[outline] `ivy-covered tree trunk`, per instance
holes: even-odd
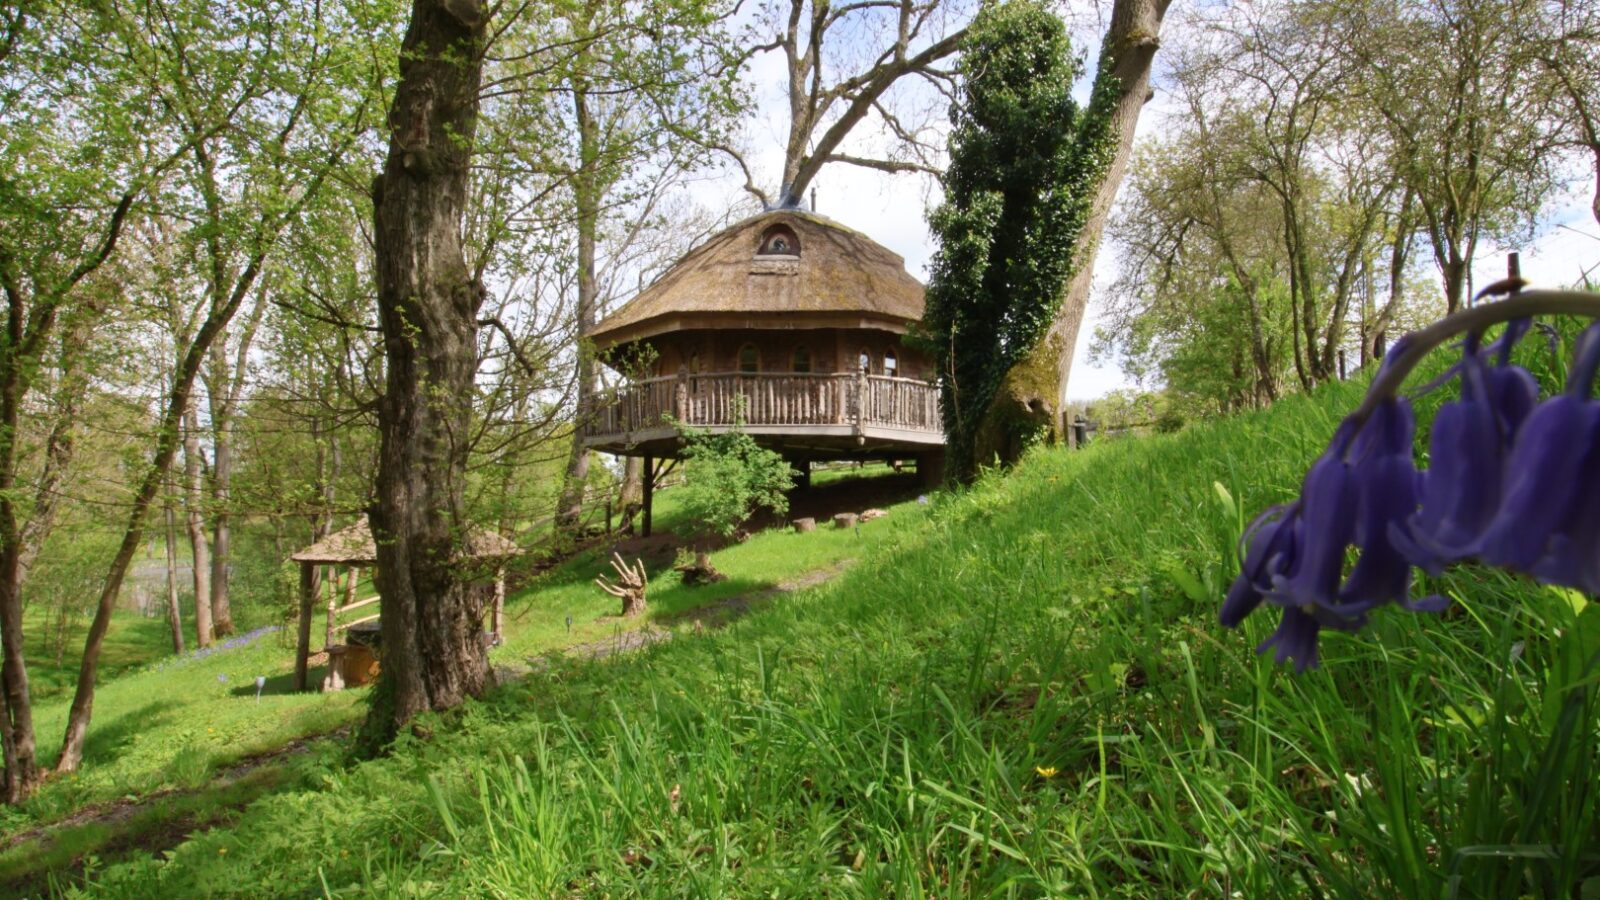
[[[947,473],[964,482],[997,456],[1003,464],[1015,460],[1049,414],[1037,397],[1029,357],[1050,329],[1066,284],[1081,263],[1080,242],[1110,155],[1108,132],[1112,93],[1105,78],[1097,79],[1087,109],[1080,109],[1070,94],[1079,71],[1064,24],[1050,8],[1037,0],[1012,0],[983,7],[963,40],[958,103],[953,107],[949,165],[942,179],[946,199],[929,219],[940,246],[932,266],[923,325],[926,348],[942,367],[941,402],[947,436]]]
[[[1151,72],[1164,16],[1172,0],[1115,0],[1096,76],[1095,94],[1104,89],[1114,91],[1107,128],[1114,150],[1079,236],[1075,266],[1047,335],[1022,362],[1008,374],[980,429],[978,456],[986,460],[998,454],[1003,461],[1014,462],[1027,437],[1062,428],[1060,417],[1067,408],[1067,394],[1077,339],[1087,307],[1099,242],[1132,154],[1134,136],[1141,110],[1151,97]]]
[[[487,13],[479,0],[415,0],[400,59],[400,79],[389,117],[390,145],[384,168],[374,186],[378,303],[386,357],[386,391],[379,404],[380,444],[374,504],[369,514],[377,548],[376,586],[381,597],[383,670],[364,736],[369,749],[382,745],[417,713],[451,707],[488,689],[492,679],[481,631],[486,592],[473,586],[461,570],[468,528],[464,492],[474,380],[477,368],[476,317],[485,292],[466,264],[460,235],[477,121]]]

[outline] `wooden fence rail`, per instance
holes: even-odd
[[[719,373],[691,375],[683,371],[679,375],[644,379],[625,386],[601,401],[580,420],[584,436],[614,435],[671,426],[673,422],[691,426],[729,426],[738,423],[757,426],[811,425],[874,426],[936,433],[942,430],[937,386],[913,379],[853,373]]]

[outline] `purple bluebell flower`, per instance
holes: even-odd
[[[1364,611],[1385,603],[1407,603],[1411,584],[1411,562],[1389,539],[1390,529],[1414,515],[1419,503],[1418,475],[1413,458],[1414,414],[1408,400],[1392,399],[1379,405],[1353,442],[1351,453],[1357,473],[1357,512],[1353,540],[1360,554],[1338,596],[1350,615],[1364,620]]]
[[[1414,514],[1418,501],[1418,479],[1411,450],[1416,421],[1408,401],[1391,398],[1374,406],[1369,416],[1348,418],[1338,427],[1333,442],[1307,473],[1299,500],[1263,513],[1246,532],[1243,569],[1225,599],[1219,618],[1224,625],[1235,626],[1264,601],[1283,609],[1279,628],[1257,648],[1260,653],[1274,648],[1277,661],[1293,660],[1300,671],[1317,665],[1317,640],[1323,627],[1352,632],[1364,626],[1371,609],[1386,603],[1406,604],[1411,580],[1411,562],[1390,542],[1391,531]],[[1360,553],[1348,577],[1344,576],[1348,552],[1353,545]]]
[[[1291,504],[1271,507],[1260,515],[1245,531],[1241,541],[1242,569],[1230,588],[1220,612],[1220,622],[1227,627],[1236,627],[1264,600],[1264,592],[1271,588],[1272,577],[1284,567],[1284,561],[1293,558],[1299,505],[1297,501]]]
[[[1274,660],[1281,663],[1293,659],[1297,670],[1303,672],[1318,665],[1318,641],[1321,625],[1315,616],[1294,608],[1286,608],[1278,628],[1257,649],[1257,653],[1265,653],[1268,649],[1275,648]]]
[[[1321,629],[1357,630],[1375,607],[1392,602],[1412,611],[1439,611],[1450,602],[1441,596],[1410,600],[1413,565],[1438,575],[1450,563],[1466,559],[1529,573],[1540,581],[1600,595],[1600,402],[1594,399],[1596,377],[1600,377],[1600,322],[1583,332],[1565,393],[1540,404],[1535,378],[1510,362],[1514,346],[1533,328],[1531,313],[1574,313],[1600,318],[1598,298],[1575,292],[1534,292],[1451,317],[1396,343],[1357,413],[1341,423],[1328,450],[1311,466],[1297,500],[1268,510],[1245,531],[1242,567],[1220,610],[1221,623],[1234,627],[1264,602],[1283,608],[1279,628],[1257,649],[1304,669],[1316,666]],[[1463,360],[1425,390],[1459,378],[1461,396],[1438,412],[1430,440],[1431,469],[1418,473],[1411,452],[1415,424],[1410,406],[1395,396],[1407,373],[1432,347],[1465,332]],[[1497,341],[1481,347],[1481,330],[1502,321],[1507,328]],[[1344,574],[1351,547],[1358,551],[1354,565]]]
[[[1291,558],[1283,558],[1279,570],[1272,575],[1270,589],[1265,592],[1265,599],[1277,606],[1299,608],[1316,607],[1331,611],[1340,605],[1338,594],[1347,548],[1354,538],[1357,494],[1350,467],[1345,458],[1354,424],[1348,420],[1340,426],[1331,447],[1313,464],[1304,481],[1299,505],[1295,552]]]
[[[1596,373],[1600,366],[1600,324],[1591,325],[1579,339],[1577,356],[1564,393],[1539,404],[1522,428],[1507,464],[1508,474],[1505,497],[1497,516],[1480,543],[1477,556],[1484,563],[1529,572],[1542,581],[1600,594],[1600,478],[1593,474],[1600,471],[1600,404],[1592,399]]]
[[[1480,351],[1476,335],[1469,335],[1462,364],[1457,369],[1462,382],[1461,397],[1438,410],[1430,437],[1429,468],[1423,477],[1420,510],[1405,523],[1397,523],[1390,529],[1390,541],[1414,564],[1435,576],[1449,564],[1473,556],[1500,506],[1506,462],[1516,437],[1537,401],[1537,384],[1528,372],[1509,363],[1510,345],[1528,331],[1525,327],[1509,327],[1499,341]],[[1498,356],[1497,365],[1488,365],[1484,357],[1493,351]]]

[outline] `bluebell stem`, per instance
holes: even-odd
[[[1386,359],[1361,406],[1338,427],[1328,450],[1313,464],[1295,501],[1266,510],[1243,534],[1242,569],[1219,610],[1221,623],[1233,628],[1264,602],[1283,608],[1280,626],[1257,650],[1275,649],[1277,661],[1293,660],[1301,670],[1317,665],[1317,644],[1321,629],[1359,630],[1375,607],[1392,603],[1413,611],[1438,611],[1449,603],[1444,597],[1409,598],[1413,565],[1437,574],[1450,562],[1470,558],[1527,571],[1540,580],[1600,594],[1600,477],[1584,477],[1600,470],[1600,403],[1591,399],[1600,362],[1600,324],[1585,331],[1565,394],[1539,405],[1533,376],[1510,362],[1513,347],[1531,328],[1534,314],[1574,314],[1600,318],[1600,297],[1579,292],[1531,291],[1507,301],[1475,307],[1398,341]],[[1395,395],[1407,375],[1433,347],[1466,332],[1464,359],[1444,378],[1461,377],[1462,394],[1437,414],[1430,442],[1430,471],[1416,471],[1411,448],[1415,424],[1409,403]],[[1501,321],[1509,324],[1498,341],[1480,348],[1482,330]],[[1346,578],[1345,564],[1352,545],[1360,553]]]

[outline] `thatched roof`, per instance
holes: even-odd
[[[292,555],[293,561],[325,564],[372,565],[376,563],[376,547],[367,519],[362,519],[351,525]],[[474,559],[487,559],[511,557],[522,552],[515,543],[496,533],[485,530],[475,530],[468,539],[468,557]]]
[[[690,327],[830,327],[847,323],[855,327],[882,327],[901,332],[923,315],[925,287],[905,270],[903,258],[864,235],[814,213],[796,209],[771,210],[738,222],[694,249],[646,289],[586,333],[600,350],[649,336]],[[787,226],[799,241],[799,255],[761,253],[763,239],[777,226]]]

